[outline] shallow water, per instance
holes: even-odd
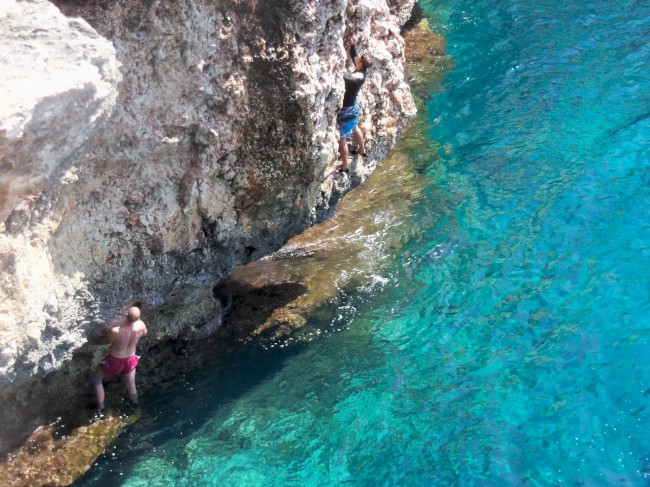
[[[648,485],[650,474],[649,399],[650,393],[650,283],[647,276],[650,265],[650,167],[648,152],[650,133],[650,3],[592,0],[583,2],[479,0],[474,2],[422,2],[435,30],[444,34],[456,66],[446,79],[445,89],[428,103],[429,139],[441,144],[438,158],[423,151],[413,170],[429,184],[412,195],[404,234],[392,255],[367,282],[346,288],[337,313],[315,316],[300,333],[272,348],[250,347],[188,378],[184,385],[146,402],[144,419],[129,429],[78,485],[553,485]],[[383,219],[380,211],[363,218]],[[373,236],[361,236],[372,249]]]

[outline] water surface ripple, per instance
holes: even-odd
[[[423,3],[433,29],[446,35],[456,67],[445,80],[445,90],[428,103],[429,138],[440,143],[440,155],[417,162],[416,170],[431,182],[415,197],[412,228],[389,265],[381,268],[382,290],[359,288],[344,305],[356,309],[331,322],[311,321],[295,344],[270,350],[255,347],[189,379],[187,385],[149,402],[149,418],[135,425],[79,484],[84,485],[441,485],[648,485],[650,474],[649,395],[650,209],[650,3],[641,1],[480,0],[469,2],[439,0]]]

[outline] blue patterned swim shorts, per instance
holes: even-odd
[[[341,139],[346,139],[350,137],[354,128],[358,122],[360,114],[360,105],[358,101],[352,106],[342,108],[336,117]]]

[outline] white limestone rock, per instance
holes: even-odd
[[[117,97],[117,85],[121,77],[114,47],[83,20],[65,18],[55,6],[44,0],[17,1],[3,0],[0,5],[0,64],[2,71],[0,78],[0,190],[0,222],[4,222],[20,199],[30,194],[38,194],[48,178],[58,176],[73,162],[72,157],[75,151],[81,150],[100,119],[111,112]]]

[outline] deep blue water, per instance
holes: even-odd
[[[334,323],[309,323],[304,336],[323,330],[340,330],[278,349],[252,347],[189,379],[186,384],[148,402],[149,417],[132,427],[78,484],[83,485],[233,485],[441,485],[650,485],[650,279],[650,3],[646,1],[441,0],[422,3],[434,30],[445,35],[456,66],[428,107],[431,140],[441,143],[440,157],[419,166],[430,182],[409,217],[417,228],[380,277],[386,281],[380,292],[361,289],[347,301],[357,312],[344,314]]]

